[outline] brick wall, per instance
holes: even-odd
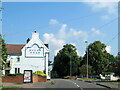
[[[2,82],[6,82],[17,83],[23,83],[24,82],[23,75],[17,75],[15,76],[3,76],[2,78]],[[47,81],[46,77],[39,76],[37,75],[33,75],[32,78],[33,83],[36,82],[46,82]]]
[[[23,75],[18,75],[14,76],[3,76],[2,78],[2,82],[6,82],[17,83],[23,83]]]
[[[38,76],[38,82],[46,82],[47,80],[47,78],[46,77]]]
[[[33,75],[32,79],[34,83],[35,82],[38,82],[38,76],[37,75]]]
[[[33,75],[33,82],[46,82],[47,81],[46,77],[39,76],[37,75]]]

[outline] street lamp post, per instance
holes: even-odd
[[[87,80],[88,78],[88,43],[89,42],[85,41],[86,45],[86,49],[87,55]]]
[[[71,51],[70,54],[70,76],[72,76],[71,73]]]

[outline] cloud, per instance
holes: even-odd
[[[108,53],[112,52],[111,51],[111,46],[108,46],[105,48]]]
[[[70,43],[74,46],[76,46],[76,44],[74,43]]]
[[[117,12],[117,3],[115,2],[100,2],[99,0],[99,2],[95,0],[93,1],[96,1],[92,3],[88,3],[86,4],[90,5],[93,11],[99,11],[104,9],[107,13],[111,14],[115,14],[113,13]]]
[[[102,33],[100,31],[95,28],[92,28],[91,31],[95,34],[100,35]]]
[[[83,57],[85,47],[82,47],[85,45],[85,41],[88,40],[89,37],[91,37],[91,34],[88,33],[88,31],[82,30],[71,28],[69,28],[67,24],[63,24],[59,22],[59,26],[60,26],[57,31],[56,33],[44,33],[43,35],[43,39],[44,43],[48,43],[50,48],[50,56],[52,59],[53,61],[54,56],[57,55],[58,51],[62,49],[63,47],[63,45],[68,44],[66,43],[71,44],[75,46],[76,46],[77,50],[77,54],[80,55],[82,55]],[[95,37],[99,35],[102,35],[102,33],[98,30],[94,28],[91,29],[91,30]],[[58,22],[57,19],[56,21]]]
[[[49,43],[51,50],[52,53],[53,51],[53,55],[56,55],[58,50],[62,48],[62,47],[65,43],[64,40],[56,38],[54,34],[50,34],[46,33],[43,35],[43,38],[45,43]]]
[[[61,48],[62,50],[63,45],[65,45],[67,43],[71,43],[76,46],[78,45],[76,45],[77,41],[79,44],[82,40],[83,43],[85,39],[86,40],[88,37],[88,35],[86,31],[78,30],[76,30],[72,28],[67,28],[67,24],[59,24],[61,25],[60,28],[57,33],[44,33],[43,35],[43,39],[44,43],[49,43],[50,48],[51,50],[52,56],[56,55]],[[78,51],[77,50],[78,55],[80,55]]]
[[[100,17],[104,20],[108,20],[110,17],[108,15],[104,15]]]
[[[99,36],[105,37],[105,34],[103,33],[99,30],[95,28],[91,28],[92,34],[93,35],[96,37],[96,35]]]
[[[49,24],[58,24],[59,22],[55,19],[50,19]]]
[[[67,36],[69,36],[67,37],[73,39],[80,41],[82,38],[82,41],[84,41],[88,39],[88,33],[86,31],[80,30],[76,30],[72,28],[71,27]],[[75,38],[73,38],[73,37],[74,37]]]
[[[66,32],[67,24],[62,24],[60,29],[57,35],[58,38],[65,39],[66,37]]]

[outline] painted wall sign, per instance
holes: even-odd
[[[31,47],[27,47],[25,51],[25,56],[28,57],[44,57],[44,48],[43,47],[39,47],[37,44],[33,44]]]
[[[32,70],[24,70],[24,82],[32,82]]]

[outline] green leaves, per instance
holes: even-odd
[[[109,64],[109,61],[110,57],[109,59],[110,54],[106,52],[108,51],[105,50],[106,47],[107,46],[99,41],[96,41],[92,43],[88,46],[88,58],[89,66],[90,64],[93,68],[93,70],[94,70],[96,74],[98,74],[107,69]],[[86,60],[86,55],[85,53],[84,60]]]
[[[63,47],[55,57],[54,59],[53,70],[54,71],[56,71],[56,74],[61,77],[64,76],[69,76],[70,74],[70,60],[71,62],[71,71],[72,75],[77,75],[81,74],[85,75],[86,74],[87,66],[86,68],[87,60],[87,51],[83,58],[79,56],[78,57],[76,50],[75,46],[74,46],[70,44],[67,44],[63,46]],[[117,65],[115,61],[115,59],[113,55],[110,55],[110,53],[107,53],[106,49],[106,45],[105,44],[100,42],[101,41],[96,41],[94,42],[90,44],[89,43],[88,50],[88,62],[89,74],[93,75],[94,74],[98,75],[99,74],[103,72],[103,71],[107,71],[108,70],[110,65],[116,64]]]
[[[71,44],[67,44],[63,46],[63,47],[55,57],[54,59],[53,70],[54,72],[55,70],[60,77],[67,76],[71,75],[70,74],[70,60],[71,62],[71,70],[72,68],[71,72],[73,76],[74,75],[78,74],[78,65],[80,65],[80,59],[81,59],[77,54],[75,46],[74,46]]]
[[[1,69],[7,68],[7,62],[6,64],[7,56],[7,49],[5,43],[5,42],[2,38],[1,33],[0,36],[0,53],[1,51],[0,56],[0,65],[1,63],[0,68]]]

